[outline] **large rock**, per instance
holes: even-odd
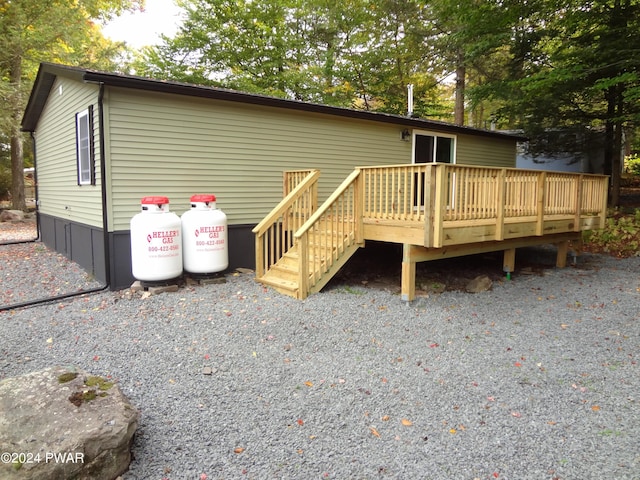
[[[4,210],[0,212],[0,222],[7,222],[11,221],[12,222],[23,221],[25,217],[23,211],[19,210]]]
[[[0,465],[0,479],[28,479],[51,480],[69,479],[113,480],[128,469],[131,458],[130,448],[138,420],[138,412],[129,402],[117,386],[105,379],[74,368],[55,367],[20,376],[6,379],[0,382],[0,452],[3,456]]]
[[[478,293],[487,291],[492,288],[492,281],[488,276],[484,275],[480,275],[469,281],[466,287],[466,291],[470,293]]]

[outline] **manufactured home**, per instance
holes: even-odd
[[[189,209],[190,195],[203,193],[217,195],[217,206],[227,214],[230,268],[256,268],[256,250],[253,229],[283,198],[283,171],[320,170],[316,193],[321,203],[358,166],[408,165],[434,163],[508,168],[515,166],[517,136],[409,117],[301,102],[210,87],[117,74],[55,64],[41,64],[22,122],[22,129],[32,135],[36,154],[37,207],[41,241],[74,261],[116,290],[131,285],[130,219],[140,211],[140,198],[152,195],[168,196],[171,210],[179,215]]]

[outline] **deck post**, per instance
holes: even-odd
[[[300,238],[298,242],[298,288],[297,299],[303,299],[307,298],[309,291],[309,236],[307,231]]]
[[[557,249],[556,268],[566,268],[568,250],[569,250],[569,240],[564,240],[557,243]]]
[[[265,274],[265,270],[264,265],[265,265],[264,252],[264,237],[256,234],[255,243],[255,252],[256,276],[259,277],[263,276]]]
[[[546,172],[542,171],[538,176],[537,195],[537,206],[536,235],[541,236],[544,234],[544,220],[546,200]]]
[[[584,175],[580,174],[578,178],[576,179],[577,183],[576,189],[575,208],[575,216],[573,232],[577,232],[581,231],[581,216],[583,188],[584,179]]]
[[[443,239],[443,214],[444,210],[447,206],[447,194],[450,187],[448,183],[447,169],[445,164],[434,164],[432,168],[436,168],[436,185],[434,202],[432,206],[433,211],[432,220],[433,228],[432,247],[442,247]]]
[[[504,216],[505,208],[506,184],[506,169],[502,168],[497,176],[497,214],[496,225],[495,240],[499,241],[504,239],[505,221],[505,214]]]
[[[364,208],[364,195],[365,191],[364,184],[364,175],[359,167],[354,170],[358,171],[358,176],[354,183],[354,217],[355,239],[355,243],[359,245],[364,245],[364,234],[363,232],[364,228],[363,224]]]
[[[416,265],[416,261],[411,258],[411,244],[403,244],[403,254],[401,280],[401,299],[404,301],[410,301],[414,300],[415,296]]]
[[[516,248],[504,249],[503,266],[503,271],[510,274],[514,271],[515,267],[515,260]]]

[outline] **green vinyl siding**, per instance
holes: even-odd
[[[113,230],[129,229],[130,218],[140,210],[140,199],[147,195],[164,195],[169,197],[171,210],[180,215],[189,208],[189,199],[192,194],[213,193],[218,197],[217,206],[226,213],[230,224],[255,224],[282,199],[282,172],[286,170],[315,168],[321,170],[319,197],[324,200],[356,166],[410,163],[411,144],[402,140],[400,126],[286,109],[113,88],[107,94],[109,126],[108,142],[111,202],[113,206]]]
[[[50,92],[48,99],[38,123],[38,127],[34,135],[36,140],[39,210],[42,214],[49,215],[92,226],[102,227],[102,209],[100,183],[100,156],[98,130],[97,86],[83,84],[58,76]],[[96,185],[78,185],[77,157],[76,152],[76,114],[87,109],[90,105],[94,105],[94,136]]]
[[[512,139],[491,138],[482,136],[468,135],[457,135],[457,156],[456,163],[463,165],[487,166],[515,168],[516,150],[516,141]]]

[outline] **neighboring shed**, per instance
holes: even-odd
[[[125,288],[132,283],[129,221],[140,209],[140,198],[149,195],[168,195],[172,211],[180,215],[188,209],[191,194],[212,193],[218,197],[218,205],[229,217],[229,267],[256,267],[253,228],[282,198],[282,175],[284,170],[317,169],[322,172],[318,191],[321,201],[357,166],[421,163],[430,161],[515,168],[516,144],[520,137],[422,119],[300,102],[210,87],[136,77],[45,63],[41,65],[21,124],[24,131],[31,132],[35,142],[37,178],[38,212],[41,238],[47,245],[71,258],[113,289]]]

